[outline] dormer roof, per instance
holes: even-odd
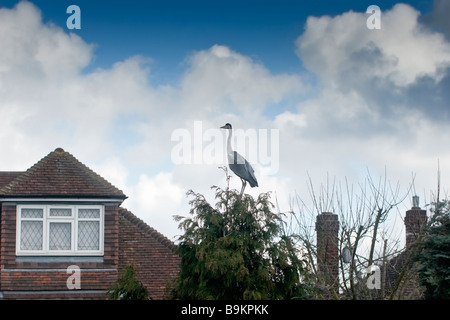
[[[96,198],[113,199],[122,201],[127,198],[124,193],[78,160],[72,155],[61,148],[57,148],[26,171],[24,172],[14,172],[10,173],[4,172],[0,174],[0,198],[82,198],[91,199]]]

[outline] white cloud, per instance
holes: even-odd
[[[428,75],[439,81],[440,69],[450,65],[450,45],[441,34],[432,32],[426,29],[418,21],[419,12],[405,4],[397,4],[391,10],[383,12],[381,17],[382,25],[381,30],[369,30],[366,26],[366,21],[368,17],[365,13],[347,12],[332,18],[328,16],[320,17],[309,17],[306,24],[306,30],[296,41],[298,55],[308,69],[319,75],[327,84],[339,87],[344,86],[339,82],[348,82],[353,85],[360,81],[366,81],[375,77],[387,79],[397,86],[406,86],[412,83],[420,76]]]
[[[28,2],[19,2],[14,9],[0,9],[0,43],[2,43],[2,49],[0,53],[0,69],[3,74],[18,76],[26,82],[46,78],[56,78],[61,79],[73,76],[89,63],[91,59],[92,46],[88,45],[78,36],[74,34],[67,34],[57,27],[50,24],[43,24],[40,11],[32,4]],[[8,84],[4,81],[3,85]]]
[[[139,182],[136,186],[136,198],[139,204],[141,211],[147,212],[151,215],[155,215],[159,212],[174,212],[180,204],[180,200],[185,196],[185,192],[180,187],[173,183],[173,177],[171,173],[160,172],[153,179],[144,174],[140,176]]]
[[[296,112],[286,112],[276,116],[276,123],[284,128],[281,156],[283,165],[289,172],[293,172],[304,187],[304,172],[308,171],[315,183],[323,182],[326,172],[342,180],[346,176],[350,181],[357,182],[363,180],[368,168],[374,176],[382,175],[385,168],[393,183],[399,181],[405,191],[415,174],[416,191],[423,197],[423,192],[435,189],[437,183],[436,172],[438,168],[437,163],[440,158],[442,180],[448,185],[449,176],[448,167],[442,159],[448,159],[449,153],[443,146],[450,132],[448,121],[448,67],[450,63],[450,44],[442,34],[429,30],[418,21],[419,13],[408,5],[400,4],[382,13],[382,30],[370,30],[366,28],[366,20],[368,16],[364,13],[348,12],[333,17],[325,16],[308,18],[304,33],[296,39],[297,53],[305,67],[318,76],[321,88],[316,97],[298,103]]]
[[[304,32],[296,41],[297,52],[305,67],[318,75],[323,87],[318,96],[314,99],[299,103],[298,112],[306,126],[303,131],[308,137],[321,137],[326,136],[352,140],[354,136],[361,144],[363,139],[379,138],[389,142],[392,137],[397,143],[411,147],[411,142],[406,137],[419,135],[417,127],[411,125],[410,120],[422,117],[437,119],[439,113],[445,117],[447,107],[445,94],[448,83],[450,60],[450,45],[442,34],[429,30],[418,21],[419,12],[406,4],[397,4],[390,10],[382,13],[382,30],[370,30],[366,28],[366,20],[368,16],[364,13],[347,12],[335,17],[309,17]],[[448,126],[444,124],[439,129],[448,130]],[[423,93],[418,99],[419,92]]]
[[[91,165],[91,169],[103,177],[108,177],[108,181],[113,185],[121,190],[127,195],[129,194],[130,190],[127,182],[129,175],[129,170],[118,157],[110,157],[103,162],[98,164]]]
[[[173,176],[170,170],[174,170],[170,157],[172,147],[171,134],[177,128],[190,128],[194,120],[202,121],[205,130],[218,127],[229,121],[245,129],[256,126],[258,119],[263,119],[261,112],[272,103],[288,99],[299,94],[304,88],[299,75],[274,75],[261,64],[224,46],[216,45],[208,49],[193,53],[187,60],[188,68],[181,78],[179,87],[162,86],[154,87],[149,80],[151,73],[151,59],[138,55],[116,63],[110,69],[98,69],[88,72],[82,71],[93,59],[93,47],[78,36],[51,24],[44,24],[39,9],[29,2],[21,2],[13,8],[0,10],[0,42],[2,46],[0,53],[0,111],[5,122],[0,135],[0,143],[9,148],[0,159],[1,170],[25,170],[56,147],[62,147],[119,187],[130,197],[127,201],[138,216],[145,217],[163,232],[172,228],[174,223],[170,215],[186,209],[185,191],[189,189],[205,190],[223,180],[216,166],[194,166],[187,169],[197,173],[196,179],[183,180],[183,175]],[[253,121],[244,122],[236,114],[253,114]]]
[[[177,226],[173,219],[174,215],[184,214],[188,208],[184,202],[185,198],[185,191],[180,188],[173,180],[173,173],[161,172],[152,178],[145,174],[140,174],[139,181],[132,189],[129,197],[122,205],[132,211],[142,219],[148,223],[154,228],[161,232],[171,237],[177,234]]]
[[[407,91],[422,85],[419,80],[429,76],[428,90],[436,92],[445,103],[445,66],[450,63],[449,44],[441,35],[426,29],[417,21],[418,12],[406,5],[397,5],[391,11],[383,12],[382,32],[366,30],[366,14],[350,12],[334,17],[309,18],[304,32],[296,41],[299,56],[305,66],[320,79],[317,95],[305,101],[303,96],[310,86],[297,74],[274,74],[261,63],[223,45],[217,45],[192,53],[186,60],[187,70],[181,75],[177,86],[154,86],[151,82],[151,58],[136,56],[115,63],[111,68],[82,72],[92,60],[94,47],[79,37],[51,24],[43,24],[39,9],[27,2],[21,2],[13,9],[0,9],[0,111],[2,117],[0,170],[24,170],[58,146],[62,147],[125,192],[129,197],[123,204],[156,229],[171,238],[177,233],[172,214],[188,214],[189,206],[185,193],[189,189],[205,194],[213,202],[212,184],[225,188],[224,173],[214,165],[173,165],[170,152],[176,143],[171,141],[171,133],[178,128],[193,130],[194,121],[202,121],[203,131],[231,122],[236,129],[279,129],[279,173],[273,176],[262,175],[265,171],[258,163],[254,164],[260,188],[247,187],[246,191],[253,195],[266,191],[276,192],[282,211],[288,210],[289,200],[295,192],[308,199],[307,184],[308,173],[317,184],[325,180],[327,173],[340,179],[346,176],[356,183],[362,179],[368,167],[378,173],[385,168],[406,187],[412,172],[418,172],[419,189],[434,185],[438,158],[442,160],[443,181],[450,179],[445,163],[450,160],[450,155],[445,147],[450,131],[447,122],[436,123],[424,113],[431,99],[425,98],[425,107],[410,107],[407,102],[412,95]],[[263,115],[267,108],[275,108],[280,105],[289,105],[289,111],[277,111],[273,120]],[[240,180],[233,175],[231,187],[240,190]]]
[[[274,75],[262,65],[245,56],[231,50],[225,46],[215,45],[209,49],[194,53],[189,59],[190,68],[183,78],[182,85],[182,91],[189,108],[199,108],[207,113],[212,112],[223,112],[225,108],[230,112],[249,115],[260,112],[269,105],[304,93],[305,87],[298,75]]]

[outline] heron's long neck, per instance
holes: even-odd
[[[227,141],[227,153],[229,154],[233,152],[231,145],[232,132],[232,128],[231,130],[230,128]]]

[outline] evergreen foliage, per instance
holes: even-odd
[[[248,194],[242,195],[235,190],[223,190],[218,187],[212,187],[215,191],[217,202],[215,207],[211,206],[202,195],[191,190],[186,195],[194,197],[190,202],[191,208],[190,217],[175,217],[184,233],[179,239],[178,252],[182,259],[179,276],[174,286],[173,299],[195,299],[204,300],[209,299],[232,300],[275,299],[306,298],[308,291],[301,283],[301,276],[305,271],[297,249],[289,236],[282,235],[282,216],[272,211],[274,207],[270,200],[270,193],[261,193],[256,200]]]
[[[425,295],[425,299],[450,299],[450,201],[439,202],[435,207],[433,216],[429,227],[422,240],[418,244],[418,248],[419,252],[416,259],[419,263],[418,271],[421,284],[426,287]]]
[[[109,299],[116,300],[145,300],[149,299],[148,292],[144,285],[137,279],[136,273],[133,265],[128,265],[122,272],[116,284],[110,288],[107,293]]]

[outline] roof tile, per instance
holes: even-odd
[[[127,209],[120,207],[119,210],[119,214],[125,218],[141,230],[141,231],[157,240],[160,243],[168,248],[173,250],[175,246],[173,242],[162,234],[150,226]]]
[[[0,189],[2,188],[8,184],[13,180],[19,176],[21,174],[25,172],[9,171],[1,171],[0,174]]]
[[[5,185],[0,185],[0,197],[20,197],[24,196],[29,197],[58,197],[93,198],[98,197],[123,199],[127,198],[125,194],[106,180],[79,161],[72,155],[61,148],[57,148],[26,171],[18,175]],[[2,180],[7,182],[12,177],[7,177]]]

